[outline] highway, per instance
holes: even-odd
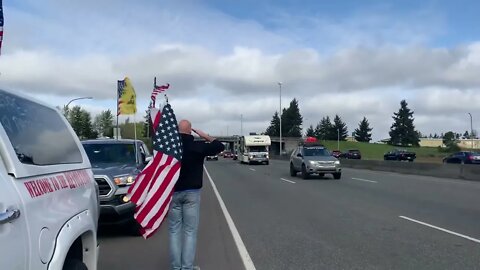
[[[289,176],[288,161],[271,160],[270,165],[245,165],[233,160],[220,158],[220,160],[205,162],[208,175],[204,176],[198,255],[198,264],[204,269],[244,269],[242,259],[250,258],[252,262],[248,269],[433,269],[480,269],[480,182],[467,181],[363,170],[345,169],[341,180],[334,180],[329,174],[322,178],[315,177],[307,180]],[[101,251],[98,269],[168,269],[168,239],[165,226],[150,240],[126,236],[120,232],[104,231],[100,234]],[[214,182],[243,243],[239,244],[234,238],[210,183],[209,175]],[[246,252],[238,252],[237,244],[244,247]]]

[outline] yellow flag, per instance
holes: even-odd
[[[125,77],[126,78],[122,81],[118,81],[118,114],[128,115],[131,114],[135,114],[137,110],[136,107],[136,94],[132,84],[129,78]]]

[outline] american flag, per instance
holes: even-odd
[[[3,5],[2,0],[0,0],[0,52],[1,50],[3,39],[3,30],[4,22],[3,9]]]
[[[122,101],[121,98],[126,85],[125,80],[118,80],[117,83],[117,116],[121,114],[121,105]]]
[[[145,239],[153,235],[160,226],[164,219],[168,211],[172,196],[174,186],[178,179],[181,167],[182,149],[182,145],[178,129],[176,118],[170,104],[166,104],[161,112],[151,118],[159,124],[155,128],[153,139],[154,154],[153,158],[137,177],[134,183],[129,190],[129,196],[131,200],[136,206],[134,217],[141,226],[141,233]]]
[[[154,88],[152,92],[151,97],[153,107],[155,107],[156,96],[160,93],[163,92],[168,89],[170,85],[168,83],[165,85],[160,86],[154,85]]]

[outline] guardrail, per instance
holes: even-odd
[[[452,178],[477,181],[480,181],[480,165],[462,164],[438,164],[414,162],[387,161],[377,160],[357,160],[341,159],[341,163],[343,167],[359,169],[394,172],[398,173],[438,177],[443,178]],[[272,159],[289,160],[289,156],[271,156]]]

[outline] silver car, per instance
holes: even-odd
[[[298,147],[292,154],[290,158],[290,176],[296,176],[297,172],[301,172],[302,179],[306,179],[312,174],[318,174],[321,178],[326,174],[332,174],[334,179],[341,179],[341,167],[340,162],[337,158],[333,157],[330,153],[323,145],[315,144],[305,144]]]

